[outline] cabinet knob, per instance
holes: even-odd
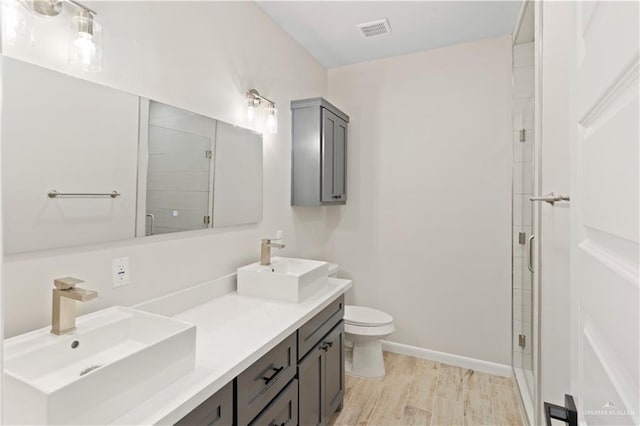
[[[322,350],[326,352],[332,347],[333,343],[334,342],[323,342],[323,345],[321,347]]]

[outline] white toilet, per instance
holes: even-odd
[[[345,369],[347,374],[367,378],[378,378],[385,376],[385,369],[381,344],[380,340],[388,336],[395,331],[392,316],[381,311],[367,307],[346,305],[344,318],[345,330],[345,341],[347,347]]]

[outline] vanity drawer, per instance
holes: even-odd
[[[320,340],[323,337],[337,324],[344,318],[344,296],[342,295],[310,320],[298,329],[298,360],[302,359]]]
[[[197,426],[201,425],[230,426],[233,424],[233,382],[230,382],[212,396],[205,401],[176,423],[176,426]]]
[[[296,348],[296,334],[294,333],[240,374],[236,379],[237,395],[237,421],[239,425],[246,425],[260,413],[287,384],[295,376],[297,363]]]
[[[298,380],[294,379],[289,384],[250,425],[252,426],[297,426],[298,422]]]

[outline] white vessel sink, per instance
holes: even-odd
[[[194,369],[196,326],[181,321],[124,307],[114,307],[77,318],[77,331],[67,335],[57,336],[50,333],[49,327],[4,340],[4,423],[9,424],[107,424],[144,401],[167,385]]]
[[[327,262],[291,258],[273,257],[270,265],[262,265],[258,262],[239,268],[237,272],[237,290],[240,295],[267,298],[299,303],[328,284],[328,266]]]

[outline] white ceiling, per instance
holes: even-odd
[[[328,68],[446,46],[513,33],[520,6],[520,1],[357,1],[259,1],[258,5],[320,62]],[[383,35],[364,39],[356,24],[387,17],[393,32]]]

